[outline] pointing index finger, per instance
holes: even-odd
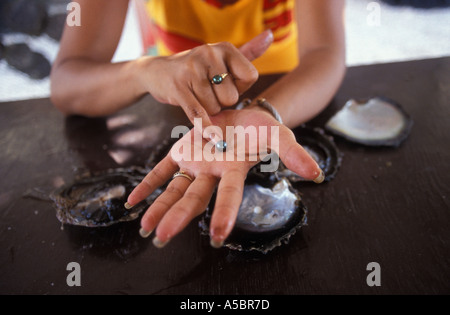
[[[206,111],[195,97],[193,94],[187,94],[185,102],[181,103],[184,111],[196,130],[200,131],[202,135],[205,139],[209,140],[210,135],[204,132],[207,128],[211,130],[214,126],[211,121],[210,117]],[[218,141],[223,139],[219,139],[220,135],[218,133],[215,138]]]

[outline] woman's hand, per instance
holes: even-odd
[[[323,181],[323,173],[317,164],[297,142],[293,133],[289,128],[280,124],[267,112],[256,107],[242,110],[225,110],[212,118],[212,122],[224,131],[230,126],[234,127],[234,134],[226,134],[228,145],[226,152],[218,152],[212,144],[201,137],[196,127],[189,132],[174,145],[170,152],[144,179],[133,191],[128,198],[127,206],[133,206],[143,200],[157,188],[167,182],[179,170],[188,176],[178,176],[171,181],[166,189],[147,210],[141,221],[141,235],[147,238],[156,227],[156,235],[153,242],[158,247],[162,247],[187,226],[190,221],[205,210],[218,183],[217,197],[210,225],[211,245],[219,248],[232,231],[243,196],[244,181],[250,168],[257,164],[261,152],[276,151],[284,164],[290,169],[302,177],[319,182]],[[248,131],[248,136],[244,138],[244,143],[238,139],[243,130]]]
[[[271,31],[265,31],[238,49],[231,44],[227,42],[199,46],[191,50],[166,57],[141,57],[141,72],[140,81],[144,88],[159,102],[174,105],[181,106],[189,119],[193,124],[195,118],[200,118],[204,128],[213,125],[209,116],[218,114],[223,107],[233,106],[237,103],[239,96],[252,86],[258,78],[258,72],[251,62],[263,54],[274,40]],[[212,80],[215,75],[227,74],[220,84],[213,84]]]
[[[223,107],[235,104],[238,96],[252,85],[258,77],[258,73],[250,61],[262,55],[274,40],[271,31],[264,32],[238,49],[230,44],[223,43],[201,46],[186,52],[167,57],[155,57],[145,56],[134,60],[121,62],[111,62],[120,39],[127,12],[129,0],[110,0],[78,0],[82,13],[82,27],[65,27],[58,55],[52,67],[51,82],[51,98],[56,107],[65,114],[70,115],[74,114],[95,117],[110,115],[133,104],[145,95],[149,93],[162,102],[182,106],[191,121],[200,117],[205,127],[211,125],[209,116],[217,113]],[[220,85],[212,85],[211,78],[224,73],[229,74]]]

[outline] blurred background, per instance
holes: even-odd
[[[347,34],[347,65],[352,66],[450,56],[450,0],[347,0],[345,21]],[[59,41],[66,17],[68,0],[0,0],[0,102],[49,97],[49,75],[51,64],[55,59],[59,45]],[[119,46],[114,57],[114,61],[130,60],[139,57],[144,51],[137,7],[135,2],[140,0],[132,0],[129,10],[126,23]]]

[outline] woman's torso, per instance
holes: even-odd
[[[224,5],[218,0],[149,0],[147,5],[152,21],[152,32],[159,55],[168,55],[189,49],[202,44],[227,41],[239,47],[265,30],[272,29],[274,36],[274,42],[265,54],[253,62],[261,74],[288,72],[298,65],[297,30],[294,18],[294,8],[295,0],[238,0],[234,4]]]

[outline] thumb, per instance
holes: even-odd
[[[261,56],[269,47],[273,41],[273,34],[271,30],[266,30],[243,45],[238,49],[250,62],[257,58]]]

